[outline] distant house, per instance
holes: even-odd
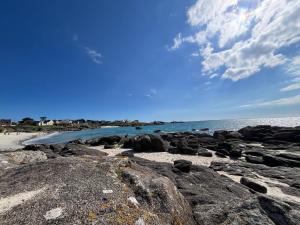
[[[0,126],[10,126],[12,122],[11,119],[0,119]]]
[[[39,126],[52,126],[56,123],[52,120],[44,120],[39,122]]]
[[[73,121],[71,120],[56,120],[55,123],[55,125],[59,125],[64,126],[72,125]]]

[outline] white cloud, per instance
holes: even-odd
[[[300,89],[300,56],[296,56],[292,58],[287,65],[286,70],[287,74],[289,74],[293,79],[290,81],[293,83],[279,90],[282,91],[291,91],[295,90]]]
[[[144,95],[147,97],[151,98],[155,95],[157,95],[157,90],[153,88],[151,89],[150,89],[148,93]]]
[[[180,33],[173,45],[172,50],[179,48],[183,43],[193,43],[197,44],[203,58],[202,64],[203,68],[202,72],[207,75],[210,76],[222,69],[221,78],[235,81],[246,78],[253,75],[258,72],[263,68],[273,68],[286,63],[289,59],[288,55],[281,53],[281,49],[300,42],[300,1],[294,0],[223,0],[199,0],[187,10],[187,23],[195,30],[194,35],[184,36]]]
[[[289,97],[277,99],[276,100],[261,102],[256,104],[252,104],[244,105],[240,106],[240,108],[257,107],[274,106],[283,106],[292,105],[296,105],[300,104],[300,95],[296,95],[296,96]]]
[[[279,90],[282,91],[290,91],[300,89],[300,83],[296,83],[289,85]]]
[[[90,58],[91,58],[94,63],[98,64],[102,64],[102,57],[101,53],[100,53],[93,49],[88,48],[90,47],[85,47],[86,52]]]

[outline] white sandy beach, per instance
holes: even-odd
[[[14,132],[7,135],[2,134],[4,133],[0,133],[0,151],[4,151],[15,150],[23,147],[22,142],[26,140],[40,136],[45,135],[45,133],[39,132],[32,133],[28,133],[22,132],[18,134],[15,132]]]
[[[182,159],[191,161],[194,165],[210,166],[210,165],[212,161],[221,162],[228,162],[233,161],[228,158],[220,158],[215,155],[215,152],[208,150],[208,151],[212,152],[213,156],[211,157],[207,157],[188,155],[175,154],[171,154],[167,152],[160,152],[140,153],[134,153],[135,156],[138,157],[153,161],[160,162],[172,163],[176,160]],[[110,156],[114,156],[122,152],[127,151],[132,149],[122,149],[118,148],[114,149],[104,149],[104,146],[94,146],[96,147],[91,147],[91,148],[99,150],[103,152],[105,152]]]

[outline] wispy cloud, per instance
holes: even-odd
[[[286,70],[287,73],[292,77],[291,84],[279,90],[282,91],[291,91],[295,90],[300,89],[300,56],[295,56],[297,57],[292,58],[287,65]]]
[[[274,106],[283,106],[292,105],[296,105],[300,104],[300,95],[296,95],[296,96],[289,97],[277,99],[275,100],[267,101],[254,104],[248,104],[240,106],[240,108],[246,108],[257,107]]]
[[[145,97],[151,98],[155,95],[157,95],[157,90],[153,88],[149,90],[148,93],[145,94]]]
[[[298,83],[291,84],[279,90],[282,91],[290,91],[300,89],[300,82]]]
[[[102,57],[101,53],[100,53],[95,50],[88,47],[85,47],[86,52],[90,58],[91,58],[94,63],[98,64],[102,64]]]
[[[191,43],[196,44],[196,48],[200,51],[203,58],[202,64],[203,68],[202,70],[203,74],[210,76],[217,73],[221,78],[235,81],[249,77],[259,72],[263,68],[273,68],[277,66],[282,65],[288,61],[289,56],[279,50],[283,48],[296,44],[300,42],[300,2],[287,0],[255,0],[251,1],[237,0],[199,0],[187,10],[187,22],[192,28],[193,34],[185,36],[180,32],[173,40],[173,45],[169,50],[176,50],[185,43]]]

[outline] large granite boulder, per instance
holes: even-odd
[[[137,152],[164,152],[168,151],[168,146],[166,142],[158,135],[154,135],[150,134],[151,135],[146,135],[138,136],[134,137],[133,142],[133,150]]]
[[[33,224],[37,225],[52,224],[114,224],[118,225],[155,224],[167,225],[174,224],[191,225],[195,224],[193,218],[191,209],[188,203],[169,179],[156,173],[152,170],[129,162],[121,158],[101,158],[89,156],[91,157],[60,157],[41,163],[32,163],[6,170],[0,177],[0,224]]]

